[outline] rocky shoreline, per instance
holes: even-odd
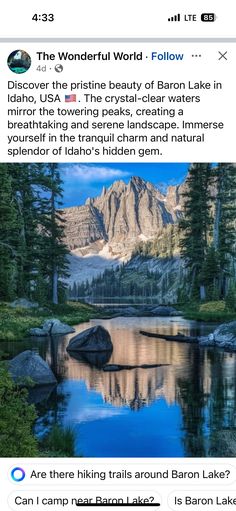
[[[236,320],[228,323],[224,323],[218,327],[210,334],[206,337],[199,337],[199,346],[208,346],[222,348],[227,351],[236,352]]]
[[[112,304],[108,306],[104,306],[104,313],[101,314],[100,319],[106,319],[118,317],[178,317],[183,315],[182,311],[178,311],[175,307],[163,305],[134,305],[130,306],[124,305],[113,306]]]
[[[67,352],[74,358],[106,372],[110,372],[140,368],[145,369],[157,368],[170,365],[168,364],[149,364],[131,365],[125,364],[121,365],[115,363],[109,364],[110,357],[113,349],[113,343],[109,332],[102,325],[97,325],[81,332],[71,339],[67,347]],[[9,371],[14,381],[21,385],[31,387],[33,382],[36,389],[46,386],[54,386],[58,383],[48,364],[36,353],[32,349],[21,353],[13,359],[9,361]],[[207,336],[188,336],[180,332],[176,335],[168,335],[163,333],[146,331],[140,331],[139,334],[149,338],[155,338],[168,341],[197,344],[201,347],[221,348],[229,352],[236,352],[236,320],[228,323],[223,323]],[[110,313],[109,318],[120,316],[131,317],[142,315],[161,317],[176,317],[182,314],[173,307],[165,306],[145,306],[145,308],[129,307],[122,307],[110,308]],[[42,325],[41,329],[30,329],[31,336],[51,336],[64,335],[75,330],[75,329],[55,319],[49,319]],[[113,310],[113,316],[110,315]]]
[[[195,343],[202,347],[215,347],[224,349],[225,351],[236,352],[236,321],[231,321],[233,322],[223,324],[219,326],[211,333],[207,336],[198,336],[194,337],[185,335],[180,333],[177,335],[172,336],[172,335],[159,334],[154,332],[140,331],[140,334],[148,337],[162,339],[169,341],[191,343]]]

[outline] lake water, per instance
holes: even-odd
[[[59,384],[51,393],[45,389],[45,400],[37,405],[39,416],[35,430],[39,437],[54,423],[72,426],[76,434],[76,455],[82,455],[86,457],[146,457],[225,456],[224,452],[216,452],[219,436],[223,430],[229,433],[236,428],[236,355],[210,348],[200,348],[196,345],[177,343],[145,337],[139,334],[139,330],[143,330],[174,335],[178,333],[205,335],[215,329],[213,325],[185,320],[181,318],[126,318],[122,317],[106,320],[93,320],[75,327],[78,332],[100,323],[110,332],[114,347],[113,353],[108,360],[102,359],[99,364],[111,363],[137,365],[142,364],[170,364],[160,368],[124,370],[119,372],[105,372],[91,364],[95,360],[76,360],[65,351],[70,339],[74,334],[52,340],[39,338],[18,343],[7,343],[2,347],[13,356],[25,349],[34,348],[49,363],[57,377]]]

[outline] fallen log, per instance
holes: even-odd
[[[171,335],[160,334],[144,331],[141,330],[139,333],[145,336],[155,338],[162,339],[170,341],[184,342],[191,343],[195,343],[199,342],[199,341],[198,337],[188,336],[183,335],[185,334]]]
[[[165,366],[169,366],[171,364],[151,364],[133,365],[128,365],[112,364],[108,364],[103,367],[103,371],[108,372],[114,371],[129,370],[136,368],[142,368],[144,369],[161,367]]]

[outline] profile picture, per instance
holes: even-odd
[[[9,69],[13,72],[19,74],[24,73],[30,68],[31,64],[31,60],[30,56],[26,51],[22,50],[14,50],[9,56],[7,62]]]

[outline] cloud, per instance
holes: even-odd
[[[92,405],[86,404],[86,407],[82,407],[76,415],[76,419],[80,422],[89,422],[98,420],[102,420],[116,416],[125,415],[127,414],[127,410],[122,408],[114,408],[110,406],[112,405],[106,405],[109,407],[105,408],[105,407],[101,409],[99,405]]]
[[[118,169],[107,167],[101,167],[94,165],[95,166],[90,165],[72,164],[73,165],[61,167],[61,171],[62,170],[66,179],[71,178],[74,180],[78,178],[78,181],[87,183],[96,181],[96,182],[100,181],[104,181],[116,179],[121,179],[125,177],[130,176],[129,172]]]

